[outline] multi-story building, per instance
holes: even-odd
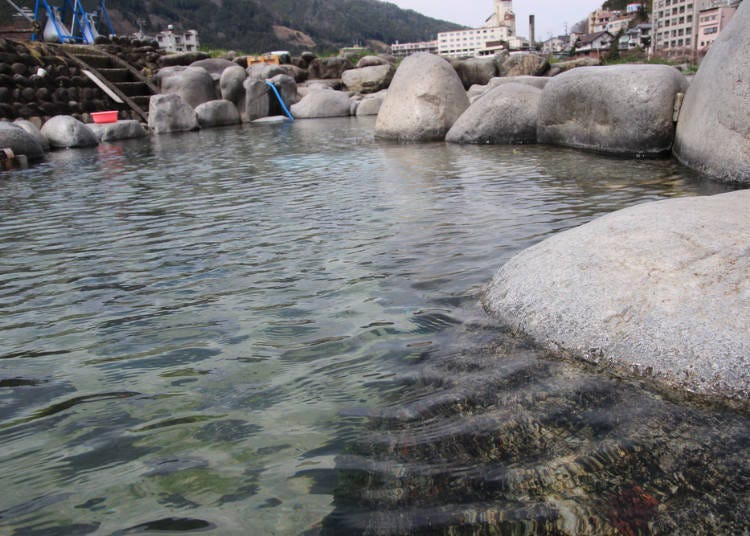
[[[173,26],[169,25],[167,31],[162,31],[156,35],[156,40],[160,48],[172,52],[188,52],[197,51],[199,46],[198,37],[198,32],[195,30],[189,30],[185,32],[175,32]]]
[[[708,47],[727,23],[736,10],[736,6],[743,0],[654,0],[652,17],[653,31],[652,49],[656,52],[669,55],[680,54],[693,54]],[[699,22],[702,15],[703,23]]]
[[[697,42],[696,41],[698,51],[704,51],[708,49],[719,34],[728,23],[736,11],[736,6],[730,5],[716,5],[700,9],[698,17]]]
[[[438,50],[438,40],[419,42],[407,43],[399,43],[397,42],[391,45],[391,54],[396,57],[405,57],[416,53],[423,52],[437,54]]]
[[[485,21],[485,26],[481,28],[448,32],[442,32],[438,34],[438,54],[447,57],[471,57],[480,55],[484,52],[498,50],[497,42],[508,43],[511,48],[520,47],[524,41],[517,38],[515,16],[512,6],[512,1],[506,0],[494,0],[494,11]]]
[[[695,50],[695,36],[697,27],[696,0],[655,0],[653,6],[653,44],[656,51],[671,54],[679,54],[690,53]]]

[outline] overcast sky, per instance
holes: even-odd
[[[520,36],[528,37],[528,22],[530,13],[536,15],[536,40],[545,40],[551,35],[563,34],[566,22],[569,28],[577,22],[587,17],[588,13],[601,6],[603,0],[514,0],[513,5],[517,20],[517,31]],[[479,27],[492,12],[494,0],[386,0],[406,9],[412,9],[422,14],[472,27]]]

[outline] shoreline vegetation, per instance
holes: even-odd
[[[311,53],[282,58],[281,65],[258,64],[232,52],[216,58],[202,52],[161,56],[142,44],[115,44],[121,55],[139,47],[144,60],[138,71],[159,89],[148,103],[148,122],[145,126],[124,107],[119,110],[120,122],[104,125],[86,125],[105,98],[81,76],[81,68],[53,58],[50,47],[24,50],[21,44],[3,40],[0,104],[7,121],[0,123],[0,146],[12,149],[4,164],[21,154],[33,163],[51,148],[87,147],[108,141],[254,122],[281,122],[285,106],[297,120],[349,116],[377,116],[374,135],[380,139],[412,143],[440,141],[481,144],[549,144],[629,158],[673,157],[714,180],[746,186],[750,183],[750,82],[733,76],[750,68],[745,52],[750,46],[750,6],[744,3],[693,76],[693,68],[652,63],[628,64],[629,54],[607,62],[591,58],[557,61],[530,52],[454,61],[423,53],[401,60],[385,55],[320,58]],[[671,388],[745,403],[750,393],[747,350],[750,346],[750,321],[747,242],[750,215],[747,190],[696,200],[673,200],[623,210],[547,240],[519,254],[497,273],[483,304],[499,321],[556,353],[651,378]],[[65,108],[72,114],[44,113]]]

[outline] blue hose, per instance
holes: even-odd
[[[269,81],[264,82],[270,87],[280,103],[282,108],[286,115],[290,120],[294,120],[294,118],[288,109],[285,103],[278,90],[273,83]]]

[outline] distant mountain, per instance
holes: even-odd
[[[334,50],[357,43],[374,46],[390,44],[396,41],[405,42],[435,39],[437,32],[461,29],[459,25],[430,18],[411,10],[403,10],[393,4],[376,0],[108,0],[107,6],[116,30],[120,33],[131,33],[137,30],[140,23],[145,33],[155,33],[172,24],[177,28],[198,30],[201,46],[230,49],[248,53],[284,49],[294,52],[313,49],[317,51]]]

